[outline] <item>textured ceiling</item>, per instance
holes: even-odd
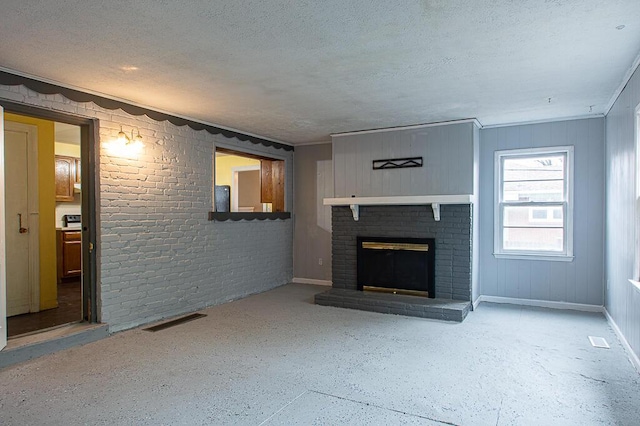
[[[172,113],[293,144],[324,140],[333,133],[476,117],[485,125],[602,113],[640,51],[640,0],[548,0],[409,0],[397,3],[386,0],[340,0],[304,1],[254,0],[232,1],[191,0],[186,2],[153,0],[103,1],[72,0],[45,1],[3,0],[0,22],[0,67],[97,92]]]

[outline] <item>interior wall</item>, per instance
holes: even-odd
[[[460,123],[432,126],[413,129],[404,129],[333,137],[334,187],[335,197],[409,196],[414,195],[449,195],[472,194],[474,183],[474,160],[473,135],[475,124],[470,121]],[[410,157],[422,157],[424,167],[374,170],[372,162],[376,160],[405,158]]]
[[[90,102],[82,103],[71,101],[58,94],[43,95],[21,86],[0,86],[0,99],[86,117],[99,119],[99,169],[96,176],[99,189],[97,253],[99,257],[98,284],[101,321],[108,324],[111,332],[215,305],[267,290],[290,282],[293,274],[293,224],[291,220],[235,221],[217,222],[208,220],[208,213],[212,210],[213,160],[216,145],[247,151],[257,155],[285,159],[286,209],[291,212],[293,199],[293,152],[226,137],[154,120],[146,116],[134,116],[119,110],[107,110]],[[125,131],[138,128],[143,138],[144,147],[141,153],[124,156],[111,153],[108,146],[116,137],[122,125]],[[51,162],[50,184],[54,182],[53,161]],[[50,223],[54,223],[52,205]]]
[[[295,228],[294,251],[294,277],[299,278],[331,282],[332,277],[331,238],[331,206],[323,206],[323,199],[333,197],[332,147],[330,143],[296,147],[295,156],[296,160],[295,169]]]
[[[479,201],[480,217],[480,290],[482,295],[594,305],[603,305],[604,301],[604,153],[604,118],[563,121],[485,129],[480,130],[480,197]],[[574,146],[574,216],[573,220],[574,236],[573,242],[574,260],[570,262],[530,260],[498,259],[494,257],[494,152],[498,150],[545,147],[551,146]]]
[[[64,227],[64,223],[63,218],[64,215],[81,215],[81,193],[74,193],[74,197],[73,201],[63,202],[56,202],[55,213],[55,226],[59,228]]]
[[[638,68],[606,116],[606,244],[606,294],[605,307],[637,356],[640,356],[640,290],[631,284],[628,279],[638,279],[634,274],[634,252],[637,257],[635,242],[635,230],[640,224],[637,219],[635,202],[635,181],[637,172],[635,159],[634,112],[640,102],[640,72]]]
[[[250,170],[248,171],[244,171],[238,172],[238,207],[253,207],[255,212],[262,212],[262,203],[260,202],[261,196],[261,178],[259,170]]]
[[[38,126],[38,180],[39,202],[39,214],[40,220],[39,231],[40,279],[40,309],[43,310],[57,307],[56,248],[55,213],[55,175],[54,152],[54,122],[10,113],[4,113],[5,120]]]
[[[478,126],[474,124],[473,129],[473,187],[474,201],[471,207],[472,209],[471,215],[472,223],[472,240],[471,244],[472,254],[472,272],[471,301],[475,303],[480,295],[480,278],[479,274],[480,268],[480,226],[482,214],[478,203],[480,191],[480,130]]]
[[[250,166],[260,166],[260,160],[251,158],[231,155],[216,156],[216,168],[215,179],[216,185],[232,185],[233,177],[232,169],[235,167]]]
[[[55,211],[55,219],[56,227],[64,227],[63,216],[66,215],[77,215],[81,214],[81,194],[74,192],[74,201],[56,202]],[[81,154],[81,150],[80,145],[60,142],[55,142],[55,155],[59,155],[80,158]]]
[[[59,155],[73,157],[80,158],[81,154],[81,150],[80,145],[61,142],[55,142],[55,155]]]

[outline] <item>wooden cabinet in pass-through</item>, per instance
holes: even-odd
[[[75,158],[75,174],[74,172],[75,178],[75,183],[81,183],[81,165],[80,160],[79,158]]]
[[[284,178],[285,172],[283,160],[279,160],[261,159],[261,203],[272,203],[272,212],[284,212]]]
[[[74,185],[77,181],[76,174],[77,165],[79,162],[77,158],[57,155],[55,157],[55,181],[56,201],[68,202],[74,200]]]
[[[77,277],[81,275],[82,259],[81,234],[81,230],[57,230],[57,268],[58,282],[63,278]]]

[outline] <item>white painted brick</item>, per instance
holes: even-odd
[[[286,158],[287,206],[291,210],[293,189],[293,153],[194,130],[186,126],[177,127],[168,122],[156,122],[146,116],[134,117],[120,110],[110,111],[91,103],[78,104],[58,95],[42,96],[21,86],[0,86],[0,98],[99,119],[100,137],[103,142],[115,138],[121,126],[125,132],[138,128],[146,143],[143,154],[136,160],[112,157],[100,146],[100,223],[98,249],[101,257],[100,290],[102,319],[114,331],[232,300],[286,283],[292,278],[292,221],[210,222],[205,218],[212,205],[212,158],[214,145],[218,143],[259,154]]]

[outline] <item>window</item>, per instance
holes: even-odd
[[[562,209],[557,207],[534,207],[529,210],[529,222],[546,223],[562,223]]]
[[[214,190],[215,212],[247,213],[284,212],[285,207],[284,182],[285,173],[284,160],[270,158],[217,147],[215,154],[215,177]]]
[[[572,222],[573,212],[572,181],[573,147],[549,147],[551,148],[498,151],[495,154],[496,181],[495,196],[495,226],[494,249],[496,257],[519,258],[529,258],[533,256],[550,260],[571,260],[573,255],[572,250]]]

